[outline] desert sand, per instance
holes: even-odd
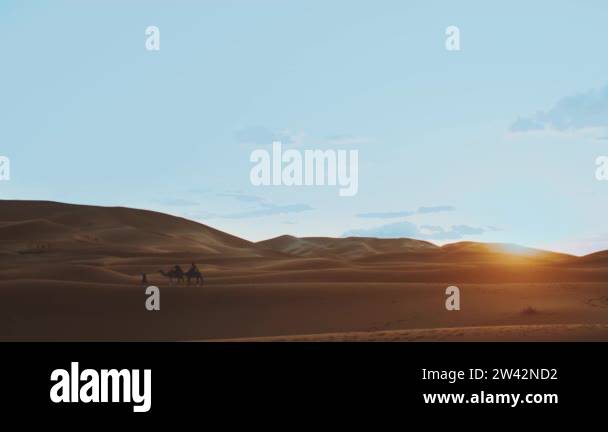
[[[183,218],[143,210],[75,205],[38,201],[0,201],[0,340],[176,340],[319,341],[513,341],[608,340],[608,250],[580,257],[510,245],[460,242],[440,247],[429,242],[409,239],[341,238],[298,238],[286,236],[254,243]],[[179,264],[185,269],[194,261],[205,275],[203,286],[172,283],[157,272]],[[149,284],[161,287],[161,310],[147,312],[141,274],[146,272]],[[445,289],[454,284],[461,290],[461,311],[445,310]]]

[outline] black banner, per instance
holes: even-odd
[[[3,375],[2,405],[7,415],[40,414],[51,417],[97,416],[128,417],[137,421],[174,417],[229,423],[244,418],[272,417],[269,413],[276,412],[306,421],[325,415],[339,416],[344,409],[361,417],[381,413],[384,419],[455,412],[464,409],[473,414],[500,413],[510,416],[528,415],[557,416],[577,410],[601,409],[606,403],[605,391],[608,380],[604,371],[607,345],[600,343],[399,343],[389,344],[359,343],[295,343],[289,344],[267,343],[2,343],[0,347]],[[144,393],[144,370],[151,371],[146,412],[136,412],[135,407],[146,403],[124,400],[124,382],[120,381],[120,400],[112,402],[112,387],[108,388],[108,402],[79,400],[88,382],[88,397],[100,390],[91,388],[91,375],[82,375],[86,370],[99,379],[94,384],[102,387],[102,371],[116,369],[115,373],[139,371],[139,395]],[[77,401],[53,402],[51,395],[60,378],[51,379],[55,369],[70,375],[68,385],[79,392]],[[133,391],[135,381],[129,381]]]

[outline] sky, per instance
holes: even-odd
[[[5,0],[0,3],[0,155],[10,158],[11,180],[0,182],[1,199],[30,199],[149,209],[182,216],[254,241],[279,235],[413,237],[441,244],[458,241],[506,242],[579,254],[608,249],[608,182],[595,179],[596,157],[608,154],[608,4],[604,1],[527,1],[493,2],[465,1],[281,1],[277,0],[159,1],[31,1]],[[341,198],[336,186],[255,186],[250,182],[251,151],[271,148],[272,141],[280,141],[285,149],[358,150],[358,194]],[[160,51],[146,51],[146,27],[159,27]],[[446,27],[460,29],[460,51],[446,50]]]

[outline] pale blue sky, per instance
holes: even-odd
[[[511,242],[580,254],[608,248],[608,183],[595,180],[595,157],[608,154],[608,4],[604,1],[517,1],[503,2],[455,1],[271,1],[267,0],[215,1],[2,1],[0,5],[0,154],[11,158],[11,181],[0,183],[0,197],[148,208],[191,218],[254,241],[282,234],[339,236],[345,234],[425,237],[439,243],[462,240]],[[359,193],[354,197],[339,198],[335,187],[253,187],[249,181],[249,153],[279,136],[287,147],[359,149]],[[445,51],[445,29],[452,24],[461,28],[461,52]],[[161,51],[146,52],[144,31],[149,24],[160,27]],[[450,207],[435,211],[419,211],[431,207]]]

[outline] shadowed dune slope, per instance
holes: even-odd
[[[254,243],[189,220],[157,212],[120,207],[107,207],[76,205],[41,201],[5,201],[0,201],[0,250],[5,252],[24,253],[35,253],[48,248],[51,254],[55,248],[63,251],[88,252],[95,250],[102,254],[120,253],[130,250],[137,253],[194,251],[200,253],[231,255],[260,255],[259,250]]]

